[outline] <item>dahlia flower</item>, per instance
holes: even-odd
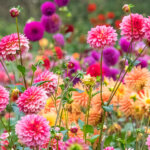
[[[49,16],[56,12],[56,7],[54,3],[52,2],[47,1],[45,2],[41,5],[41,11],[43,15],[48,16]]]
[[[95,26],[97,27],[90,29],[92,30],[88,32],[87,42],[89,43],[92,48],[103,48],[107,46],[113,46],[117,40],[117,34],[115,30],[111,27],[109,27],[111,26],[107,27],[104,25],[102,26]]]
[[[79,138],[71,138],[65,142],[65,145],[64,150],[71,150],[75,149],[82,150],[89,150],[89,148],[87,144],[85,144],[83,140]]]
[[[15,60],[16,54],[18,57],[19,53],[19,49],[20,51],[19,44],[18,35],[17,33],[13,33],[15,34],[8,35],[4,37],[0,40],[0,57],[1,57],[8,60],[8,61],[12,61]],[[20,39],[20,43],[21,51],[22,54],[28,51],[29,49],[29,42],[27,38],[22,34],[19,34]]]
[[[147,147],[148,145],[148,150],[150,150],[150,135],[148,135],[146,143]]]
[[[112,147],[107,147],[103,150],[116,150]]]
[[[46,103],[46,99],[48,98],[46,94],[46,90],[45,92],[42,88],[39,87],[33,86],[29,88],[23,93],[21,95],[18,99],[17,102],[16,102],[20,110],[21,111],[22,111],[26,114],[39,113],[37,112],[41,111],[41,109],[43,109]]]
[[[25,25],[24,29],[24,33],[30,41],[37,41],[43,38],[44,34],[44,28],[40,22],[34,21],[32,22],[30,22]]]
[[[140,57],[137,59],[140,63],[136,66],[141,66],[141,68],[145,68],[148,67],[148,61],[142,57]]]
[[[121,33],[121,35],[126,36],[124,37],[128,39],[126,40],[132,41],[130,40],[137,41],[142,40],[145,34],[143,30],[144,24],[144,19],[142,15],[136,14],[133,14],[123,17],[122,22],[120,25]]]
[[[135,67],[130,73],[129,71],[125,77],[124,81],[128,88],[129,87],[131,89],[138,91],[142,90],[146,85],[148,81],[150,78],[150,73],[147,68]]]
[[[18,121],[15,128],[15,131],[18,136],[18,137],[22,144],[24,144],[28,147],[32,148],[36,148],[37,147],[42,148],[43,145],[49,140],[50,136],[50,129],[48,121],[46,121],[46,119],[41,116],[33,114],[31,115],[27,115],[21,118],[22,119]]]
[[[14,7],[9,10],[11,17],[13,17],[14,18],[19,16],[20,12],[21,11],[17,8]]]
[[[60,7],[62,7],[68,5],[69,1],[70,0],[54,0],[55,3]]]
[[[150,16],[149,18],[145,18],[143,28],[143,30],[141,30],[145,33],[145,37],[149,42],[150,40]]]
[[[90,54],[97,62],[100,58],[100,53],[95,50],[94,50],[93,51],[92,50]]]
[[[88,12],[94,12],[95,11],[97,7],[95,3],[91,3],[87,5],[89,6],[87,8]]]
[[[103,53],[104,63],[109,66],[113,66],[118,62],[120,54],[118,50],[112,47],[108,48],[107,48],[103,50]]]
[[[53,93],[57,87],[58,83],[58,79],[57,75],[56,75],[51,72],[50,73],[47,69],[47,71],[45,71],[40,74],[34,79],[34,83],[43,82],[45,81],[46,82],[41,85],[39,86],[43,88],[44,88],[48,95],[52,95],[50,94]]]
[[[64,37],[62,34],[58,33],[54,35],[53,34],[53,38],[55,41],[56,46],[64,46],[65,42]]]
[[[0,112],[4,110],[8,104],[9,102],[9,93],[4,87],[0,86]]]
[[[84,62],[83,65],[86,69],[86,66],[90,66],[96,63],[96,61],[92,56],[88,56],[84,58]]]
[[[54,13],[53,15],[49,16],[47,16],[43,15],[41,19],[41,22],[44,27],[46,32],[50,33],[54,33],[58,31],[61,25],[61,21],[60,17],[56,14]]]

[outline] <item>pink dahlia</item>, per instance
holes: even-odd
[[[107,147],[103,150],[116,150],[112,147]]]
[[[97,27],[90,29],[92,30],[88,32],[87,42],[89,43],[92,48],[103,48],[107,46],[113,46],[117,40],[117,36],[116,29],[115,31],[112,27],[103,25],[104,26],[95,26]]]
[[[50,136],[50,130],[49,123],[46,119],[41,116],[33,114],[31,115],[27,115],[21,118],[21,120],[17,122],[15,129],[16,134],[17,134],[19,139],[21,143],[26,145],[28,147],[33,148],[37,147],[40,148],[49,140]]]
[[[0,112],[4,110],[8,104],[9,102],[9,93],[4,87],[0,86]]]
[[[150,16],[149,18],[145,18],[144,23],[143,32],[145,33],[145,37],[149,42],[150,40]]]
[[[64,150],[75,150],[73,149],[82,150],[89,150],[89,146],[86,144],[85,143],[83,140],[84,139],[76,138],[71,138],[67,141],[66,141],[65,145]]]
[[[148,150],[150,150],[150,134],[147,139],[146,144],[148,146]]]
[[[15,34],[8,35],[2,38],[0,42],[0,57],[1,57],[8,60],[8,61],[12,61],[14,60],[16,56],[19,56],[19,49],[20,51],[19,46],[18,35],[17,33],[13,33]],[[29,49],[29,42],[27,38],[22,34],[20,34],[20,42],[21,52],[22,54],[28,51]]]
[[[46,103],[47,98],[48,98],[46,94],[46,91],[43,89],[39,87],[33,86],[29,88],[23,93],[21,95],[18,99],[16,103],[17,103],[20,110],[21,111],[25,113],[26,114],[38,113],[41,109],[43,109]]]
[[[50,93],[53,93],[57,87],[58,82],[58,78],[57,75],[53,74],[54,73],[47,71],[45,71],[43,72],[36,77],[38,78],[35,78],[34,83],[34,84],[39,82],[46,81],[44,84],[40,85],[40,87],[44,88],[49,96],[52,94]]]
[[[130,40],[139,41],[137,40],[142,40],[144,36],[145,33],[143,31],[144,21],[144,17],[142,15],[136,14],[132,14],[127,16],[126,16],[122,19],[122,23],[120,24],[121,34],[122,35],[126,37],[126,39],[130,41]]]

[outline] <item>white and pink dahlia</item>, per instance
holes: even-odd
[[[142,40],[145,34],[143,30],[144,24],[144,17],[142,15],[136,14],[130,14],[132,15],[125,16],[123,17],[122,22],[120,25],[121,33],[121,35],[125,36],[127,40],[132,41],[130,40],[137,41]]]
[[[117,34],[115,29],[113,29],[113,27],[108,26],[108,27],[104,25],[102,26],[96,26],[96,27],[91,29],[91,31],[88,31],[87,43],[89,43],[92,48],[103,48],[107,46],[113,46],[117,40]]]
[[[8,35],[2,38],[0,42],[0,57],[9,60],[7,61],[11,61],[15,60],[16,56],[19,56],[19,49],[20,51],[19,44],[18,35],[17,33],[13,33],[15,34]],[[20,38],[20,42],[21,52],[22,54],[28,51],[29,49],[29,42],[27,38],[22,34],[19,34]]]
[[[48,71],[45,71],[43,72],[36,77],[38,78],[35,78],[34,83],[35,84],[43,81],[44,83],[44,81],[46,82],[39,86],[45,89],[47,93],[47,95],[49,95],[50,97],[51,93],[53,93],[57,87],[58,83],[58,76],[54,74],[53,73]]]
[[[40,148],[49,141],[50,135],[50,130],[49,123],[46,119],[41,116],[33,114],[31,115],[27,115],[21,118],[22,119],[18,121],[15,128],[15,131],[18,136],[19,139],[21,143],[26,145],[28,147],[33,148],[37,147]]]
[[[0,112],[4,110],[8,104],[9,102],[9,93],[4,87],[0,86]]]
[[[41,109],[43,109],[46,103],[47,98],[48,98],[46,94],[46,91],[43,89],[39,87],[33,86],[29,88],[23,93],[21,95],[18,99],[17,102],[16,102],[20,110],[21,111],[25,113],[26,114],[30,114],[37,113],[41,111]]]
[[[82,150],[89,150],[89,146],[86,144],[85,143],[83,139],[77,138],[71,138],[65,142],[65,145],[64,150],[75,150],[73,149]]]
[[[149,18],[145,18],[144,23],[143,32],[145,33],[145,37],[149,42],[150,40],[150,16]]]

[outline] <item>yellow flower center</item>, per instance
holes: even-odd
[[[150,106],[150,98],[146,99],[146,104],[149,104]]]

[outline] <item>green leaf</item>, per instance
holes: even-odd
[[[105,106],[105,105],[101,107],[107,112],[113,112],[113,105]]]
[[[25,75],[26,70],[24,66],[20,65],[17,65],[17,69],[22,73],[22,75],[26,76]]]
[[[136,66],[141,62],[137,60],[136,60],[133,65]]]
[[[86,133],[94,133],[94,129],[93,126],[89,125],[84,125],[83,128],[83,132]]]
[[[136,6],[132,4],[128,4],[130,8],[132,8]]]
[[[43,60],[39,60],[35,65],[35,66],[40,65],[42,64],[43,66],[44,62]]]
[[[25,87],[22,85],[7,85],[6,87],[11,89],[12,90],[16,88],[22,93],[25,91]]]
[[[100,135],[95,135],[89,139],[86,139],[93,144],[97,139],[99,136]]]
[[[92,94],[92,98],[93,97],[98,94],[102,92],[98,91],[96,93]]]
[[[34,83],[33,86],[39,86],[45,83],[50,82],[52,81],[39,81],[41,82]]]
[[[81,120],[79,118],[78,122],[80,129],[83,130],[83,127],[85,123]]]
[[[73,89],[79,93],[84,93],[84,91],[77,88]]]
[[[37,67],[34,65],[32,65],[32,68],[31,66],[33,73],[37,70]]]

